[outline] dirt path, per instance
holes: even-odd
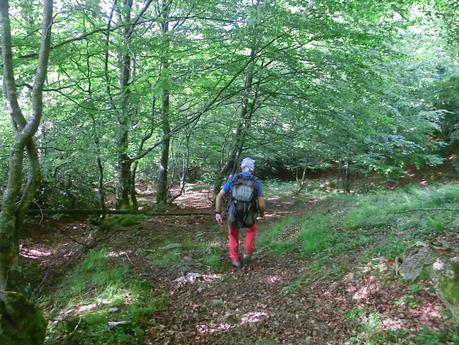
[[[425,289],[417,292],[415,304],[396,302],[412,295],[409,288],[396,280],[392,269],[393,263],[380,257],[365,265],[358,261],[359,250],[336,258],[322,267],[313,266],[310,260],[294,253],[287,256],[273,256],[259,250],[253,262],[235,270],[225,261],[221,269],[215,272],[191,254],[182,254],[187,267],[153,267],[145,254],[172,245],[183,245],[191,240],[209,243],[221,252],[222,260],[226,259],[226,229],[214,224],[212,211],[205,192],[190,193],[178,201],[178,207],[186,208],[199,201],[200,211],[209,211],[209,216],[189,217],[169,217],[149,219],[139,226],[118,229],[103,238],[105,245],[122,260],[129,263],[131,269],[154,286],[168,292],[167,308],[151,315],[150,325],[142,339],[142,344],[254,344],[258,345],[287,344],[366,344],[365,336],[361,334],[362,325],[371,324],[371,316],[377,311],[380,328],[396,331],[403,327],[415,334],[425,326],[435,330],[444,320],[439,299]],[[21,252],[30,270],[38,273],[33,285],[37,289],[46,291],[56,285],[60,278],[88,249],[87,244],[94,228],[84,223],[52,224],[60,227],[60,232],[43,231],[21,247]],[[294,199],[272,198],[267,200],[269,211],[265,220],[259,224],[259,234],[268,231],[272,222],[284,216],[301,214],[318,206],[315,201],[306,202]]]

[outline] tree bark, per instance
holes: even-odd
[[[46,322],[41,311],[21,294],[22,286],[20,282],[22,276],[18,260],[19,256],[18,235],[26,213],[34,197],[40,181],[40,171],[38,153],[33,138],[40,124],[43,110],[43,87],[47,74],[50,47],[53,6],[53,0],[44,0],[39,56],[32,90],[31,103],[31,113],[26,121],[18,101],[13,65],[11,30],[9,16],[9,5],[7,0],[0,0],[0,36],[3,65],[3,83],[6,107],[14,133],[14,141],[10,153],[6,188],[3,193],[2,208],[0,212],[0,337],[2,342],[14,345],[27,345],[43,344],[46,330]],[[24,158],[27,158],[29,164],[25,180],[23,171]]]
[[[253,96],[252,94],[254,85],[253,79],[255,66],[253,62],[248,68],[244,83],[244,92],[241,99],[241,110],[238,124],[236,129],[235,138],[232,145],[232,148],[226,162],[223,166],[218,175],[214,185],[214,194],[218,193],[226,177],[235,173],[238,169],[238,162],[244,147],[246,137],[251,124],[252,115],[255,111],[255,107],[258,95],[258,88]],[[250,59],[254,61],[256,53],[254,48],[251,48],[250,55]]]
[[[345,159],[340,160],[340,173],[341,185],[344,192],[349,193],[350,193],[350,172],[349,161],[347,158],[343,158]]]
[[[40,173],[38,155],[33,138],[39,126],[43,109],[43,86],[46,79],[51,41],[51,32],[53,4],[52,0],[45,0],[44,4],[39,55],[37,68],[32,89],[31,108],[31,115],[27,121],[23,115],[18,99],[14,73],[8,0],[1,0],[0,5],[0,30],[3,64],[3,84],[6,103],[6,108],[15,136],[9,160],[7,185],[3,195],[2,209],[0,215],[0,290],[11,289],[17,289],[16,278],[18,271],[18,231],[23,222],[23,218],[33,199],[39,183]],[[25,184],[23,180],[24,151],[27,150],[27,157],[29,164]]]
[[[161,117],[161,124],[163,140],[161,147],[161,154],[159,167],[158,186],[156,197],[156,203],[167,203],[168,191],[168,174],[169,162],[170,140],[170,131],[171,131],[169,118],[170,106],[170,91],[166,87],[169,76],[168,70],[170,65],[168,53],[169,53],[170,44],[169,33],[169,6],[170,1],[163,1],[161,7],[161,18],[162,46],[161,64],[162,74],[161,78],[163,83]]]
[[[125,0],[124,5],[120,11],[120,16],[126,24],[123,30],[123,50],[120,57],[119,75],[121,96],[120,105],[118,112],[118,128],[119,132],[118,137],[118,165],[117,170],[118,176],[118,180],[116,192],[116,205],[118,209],[130,206],[131,167],[132,161],[128,155],[129,145],[129,127],[130,123],[129,104],[129,97],[130,95],[129,84],[131,77],[131,62],[129,38],[130,36],[130,25],[133,0]]]

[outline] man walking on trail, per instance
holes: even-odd
[[[265,210],[265,205],[263,197],[263,190],[262,185],[258,179],[252,174],[255,167],[255,161],[248,157],[242,160],[241,165],[241,173],[235,175],[230,177],[216,197],[216,210],[215,219],[218,224],[223,224],[221,212],[224,195],[230,193],[230,198],[227,215],[228,215],[229,255],[231,262],[235,267],[239,267],[241,263],[239,256],[239,232],[240,228],[248,228],[245,237],[245,252],[243,257],[244,261],[249,262],[254,252],[256,232],[256,225],[257,213],[263,218]]]

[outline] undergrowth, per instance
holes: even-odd
[[[304,258],[308,269],[279,291],[284,296],[325,277],[336,277],[342,274],[345,268],[334,258],[345,257],[353,261],[353,254],[362,261],[383,256],[392,260],[403,252],[406,248],[417,241],[429,241],[442,234],[458,231],[459,184],[422,188],[414,187],[396,191],[381,191],[363,195],[316,192],[297,193],[296,186],[272,182],[267,185],[267,194],[274,192],[282,196],[295,195],[295,202],[307,202],[309,198],[314,199],[317,207],[307,207],[306,213],[300,216],[283,217],[257,236],[257,250],[278,256],[295,255]],[[131,271],[130,259],[126,253],[99,247],[89,252],[84,260],[69,273],[53,295],[48,296],[42,303],[48,310],[50,322],[46,344],[138,344],[149,324],[156,321],[152,317],[156,311],[163,309],[167,303],[166,293],[146,282],[136,273]],[[143,257],[150,267],[159,270],[165,269],[183,272],[196,270],[225,271],[226,244],[222,244],[220,226],[211,241],[207,233],[198,230],[190,236],[166,240],[157,247],[143,249]],[[381,323],[376,310],[353,310],[346,316],[361,333],[348,344],[356,343],[377,344],[394,343],[395,339],[404,339],[403,331],[389,332],[378,328]],[[426,330],[412,341],[420,343],[436,344],[453,339],[450,332]],[[111,217],[104,222],[103,231],[118,226],[138,227],[145,220],[137,215],[132,217]],[[422,288],[414,284],[410,288],[413,295]],[[407,340],[399,344],[412,344]]]
[[[112,252],[103,247],[89,252],[83,261],[70,272],[55,293],[42,302],[45,307],[52,306],[47,317],[51,320],[48,330],[47,344],[137,344],[150,320],[151,314],[163,308],[167,302],[165,293],[157,289],[130,272],[122,252]]]
[[[325,256],[332,257],[342,254],[357,247],[365,247],[368,257],[383,256],[393,259],[404,251],[407,246],[419,240],[429,240],[441,234],[456,231],[459,227],[458,219],[459,205],[459,184],[450,184],[436,187],[419,188],[414,187],[396,191],[383,191],[367,194],[336,194],[327,198],[326,206],[306,214],[301,217],[287,217],[271,226],[269,230],[259,235],[258,243],[269,250],[272,254],[283,255],[296,251],[306,256]],[[284,240],[289,232],[287,241]]]
[[[344,271],[345,267],[338,267],[343,260],[336,257],[352,257],[353,250],[361,263],[370,261],[375,258],[384,257],[392,260],[404,253],[407,248],[419,241],[425,242],[434,241],[441,235],[456,234],[459,229],[459,184],[449,184],[422,188],[414,187],[393,191],[382,191],[366,194],[333,194],[318,201],[318,207],[313,208],[300,217],[287,217],[259,235],[258,241],[271,255],[298,255],[305,258],[307,271],[282,288],[281,295],[289,294],[304,286],[309,286],[318,278],[335,277]],[[414,338],[406,336],[407,332],[403,329],[392,331],[381,328],[381,318],[377,310],[359,310],[353,310],[346,316],[358,331],[358,335],[348,340],[348,344],[459,344],[459,336],[452,329],[436,330],[426,329]],[[430,279],[428,271],[423,269],[417,283],[410,286],[413,295],[420,291],[426,279]],[[398,302],[414,306],[417,304],[415,296]]]

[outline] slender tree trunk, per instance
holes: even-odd
[[[346,193],[350,193],[350,172],[349,161],[346,157],[340,161],[340,176],[342,188]]]
[[[135,189],[136,181],[136,176],[138,165],[138,161],[135,161],[132,171],[131,178],[130,191],[130,195],[132,202],[132,206],[133,210],[138,210],[138,204],[136,188]]]
[[[241,101],[241,109],[239,121],[236,129],[235,138],[233,142],[232,147],[226,162],[223,166],[214,184],[214,194],[218,193],[223,183],[225,178],[234,173],[238,170],[239,159],[244,147],[246,137],[251,124],[252,115],[255,111],[255,105],[257,100],[258,90],[252,96],[252,92],[254,84],[253,80],[254,76],[254,62],[249,66],[244,83],[244,92]],[[250,52],[250,59],[254,59],[255,55],[255,49],[252,48]]]
[[[163,88],[162,93],[161,124],[163,137],[163,141],[161,145],[161,154],[159,167],[158,186],[156,197],[156,203],[167,203],[168,189],[168,174],[169,162],[170,140],[170,131],[171,131],[169,118],[170,108],[170,92],[167,88]],[[170,46],[169,31],[169,1],[163,1],[162,5],[161,14],[162,21],[161,24],[161,29],[163,36],[162,53],[161,60],[162,78],[166,82],[169,77],[168,71],[170,64],[168,55]],[[162,83],[165,85],[168,83]]]
[[[51,33],[53,6],[53,0],[44,0],[39,57],[32,90],[31,101],[31,113],[26,121],[19,104],[14,73],[9,14],[9,5],[7,0],[0,0],[0,37],[3,65],[3,84],[7,110],[14,133],[14,142],[11,149],[8,165],[8,175],[6,188],[3,193],[2,208],[0,212],[0,336],[2,343],[14,345],[43,344],[46,328],[46,322],[41,311],[17,291],[21,290],[20,280],[22,276],[19,263],[18,233],[23,223],[25,215],[34,197],[39,184],[40,176],[38,153],[34,143],[33,138],[40,124],[43,107],[43,86],[46,79],[51,41]],[[29,164],[24,182],[23,166],[25,156]],[[17,315],[21,315],[21,322],[17,322]]]
[[[46,77],[51,39],[52,7],[52,0],[45,1],[43,14],[41,43],[38,64],[32,91],[32,108],[29,120],[25,119],[19,105],[14,74],[8,1],[2,0],[0,4],[0,30],[3,64],[3,82],[4,92],[7,103],[7,108],[15,134],[15,141],[10,154],[7,185],[3,195],[2,209],[0,215],[0,289],[13,288],[8,279],[12,271],[16,271],[18,254],[17,233],[23,222],[23,218],[33,198],[39,183],[39,170],[37,150],[33,142],[33,137],[37,130],[41,119],[43,105],[42,100],[43,86]],[[24,152],[26,148],[29,166],[24,187],[23,185],[23,174]]]
[[[118,125],[119,133],[117,147],[118,145],[118,168],[117,166],[118,180],[116,194],[117,199],[116,208],[124,208],[130,206],[131,166],[132,162],[128,154],[129,144],[129,127],[130,123],[129,106],[129,97],[130,95],[129,84],[131,76],[131,65],[130,46],[129,42],[130,36],[130,25],[133,0],[125,0],[124,5],[120,12],[120,16],[126,24],[123,30],[123,37],[124,41],[123,48],[120,59],[120,67],[119,71],[121,98],[121,103],[118,112]]]
[[[104,167],[102,161],[101,152],[100,137],[96,120],[93,112],[89,110],[89,115],[92,121],[93,127],[93,138],[96,151],[96,162],[98,179],[97,180],[97,202],[99,209],[103,210],[99,217],[104,219],[106,215],[105,192],[104,183]],[[91,75],[91,65],[89,47],[89,42],[87,42],[86,47],[86,67],[87,73],[88,91],[89,99],[93,105],[93,95]]]
[[[180,181],[180,195],[184,194],[185,192],[185,187],[189,168],[190,152],[190,139],[192,131],[190,131],[186,136],[186,145],[184,157],[182,163],[182,171]]]
[[[302,191],[305,185],[306,169],[307,168],[302,168],[302,171],[301,180],[298,176],[298,170],[296,173],[296,179],[297,187],[298,187],[295,193],[298,194]]]

